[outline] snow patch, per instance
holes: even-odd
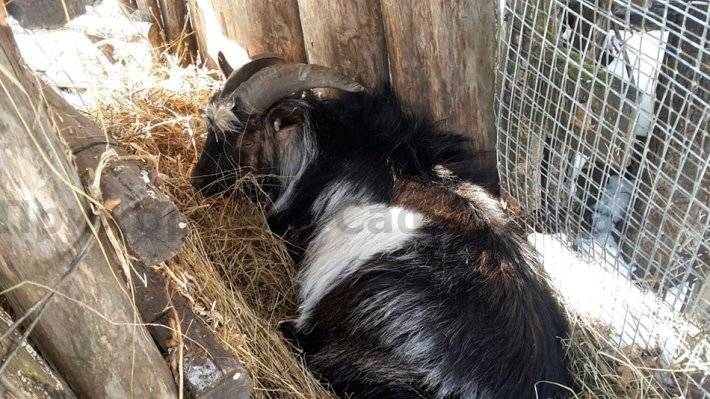
[[[186,372],[186,378],[195,389],[199,392],[213,385],[220,377],[221,373],[211,359],[206,359],[205,363],[201,365],[197,364],[194,364],[189,367]]]
[[[664,364],[671,364],[676,359],[690,350],[685,343],[688,337],[698,336],[700,330],[694,325],[683,318],[668,304],[659,299],[653,292],[642,290],[627,277],[616,269],[615,261],[617,257],[608,253],[601,248],[590,256],[582,256],[569,248],[567,236],[560,234],[549,234],[533,233],[528,238],[539,252],[541,261],[554,286],[560,294],[568,310],[576,314],[602,323],[609,327],[612,333],[610,338],[614,344],[621,348],[634,344],[649,349],[660,349]],[[708,348],[710,343],[697,346]],[[707,364],[707,358],[701,363]]]

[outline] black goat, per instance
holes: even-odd
[[[468,168],[471,159],[460,136],[440,131],[424,119],[406,114],[392,95],[365,93],[360,86],[324,68],[311,65],[288,65],[274,56],[259,59],[234,72],[222,61],[223,70],[229,77],[224,89],[214,97],[207,108],[208,135],[203,154],[193,172],[194,186],[203,193],[215,194],[231,189],[238,168],[249,168],[263,177],[264,185],[273,202],[269,223],[291,243],[299,269],[299,317],[295,324],[295,338],[304,350],[307,365],[339,393],[351,398],[542,398],[562,396],[569,379],[560,339],[567,336],[567,322],[524,238],[516,232],[493,196],[481,186],[495,181],[495,175]],[[307,90],[326,87],[332,88],[321,97]]]

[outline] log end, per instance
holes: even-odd
[[[118,205],[111,213],[122,216],[116,217],[117,223],[124,237],[126,244],[132,255],[147,265],[154,265],[174,257],[178,252],[189,231],[187,221],[172,202],[163,194],[155,188],[148,188],[145,192],[156,197],[144,197],[140,202],[124,205]]]
[[[146,265],[154,265],[174,257],[178,252],[189,231],[187,221],[170,199],[156,187],[138,162],[130,161],[120,161],[105,169],[102,176],[101,185],[105,206],[109,207],[114,218],[132,255]]]

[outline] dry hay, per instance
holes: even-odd
[[[660,357],[660,350],[643,348],[637,344],[619,348],[611,342],[612,333],[605,325],[571,314],[571,335],[567,342],[570,367],[576,387],[574,398],[584,399],[603,398],[653,399],[680,398],[702,398],[703,394],[694,384],[688,382],[688,372],[682,362],[671,367],[663,367]]]
[[[217,333],[227,348],[234,352],[249,372],[254,386],[253,398],[328,398],[332,397],[305,368],[275,327],[279,321],[295,317],[295,308],[293,292],[294,267],[281,240],[269,232],[262,207],[237,196],[238,200],[208,199],[196,195],[189,183],[190,170],[200,149],[204,129],[202,111],[214,87],[204,71],[196,70],[194,75],[175,68],[158,67],[154,70],[156,86],[108,99],[98,106],[96,113],[97,119],[111,135],[122,142],[129,151],[152,159],[160,187],[172,198],[189,221],[191,232],[178,256],[163,265],[161,270]],[[188,92],[171,91],[161,86],[171,73],[178,73],[181,79],[194,79]],[[249,176],[242,178],[241,184],[249,180]]]
[[[190,170],[200,150],[204,128],[202,111],[217,83],[203,69],[156,66],[150,72],[154,84],[109,98],[99,105],[96,114],[98,121],[132,153],[154,159],[159,185],[176,203],[189,220],[191,233],[179,255],[160,268],[179,291],[191,301],[196,312],[206,319],[226,345],[243,362],[253,381],[255,398],[333,398],[305,368],[275,327],[277,322],[294,317],[294,267],[280,238],[270,234],[262,207],[239,196],[234,201],[196,196],[189,182]],[[681,392],[659,382],[656,355],[636,348],[617,349],[609,344],[609,335],[601,326],[572,315],[573,333],[568,342],[568,352],[577,387],[574,398],[655,398],[682,397]],[[247,176],[240,179],[241,188],[252,179]],[[676,380],[681,374],[671,373]]]

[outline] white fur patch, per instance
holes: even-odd
[[[491,222],[505,220],[506,217],[501,205],[496,198],[495,198],[486,190],[483,187],[466,182],[464,182],[459,184],[455,189],[455,193],[469,201],[488,216]]]
[[[306,251],[302,269],[299,274],[300,286],[300,313],[297,324],[300,328],[307,322],[313,309],[326,294],[345,278],[355,272],[375,255],[394,251],[400,248],[408,241],[416,236],[418,228],[424,223],[424,215],[401,208],[377,204],[359,206],[350,206],[338,211],[322,226]]]
[[[449,180],[455,178],[455,176],[451,170],[442,165],[435,165],[433,169],[437,176],[443,179]]]
[[[468,201],[475,207],[481,211],[487,222],[493,226],[499,225],[507,221],[507,217],[499,201],[484,188],[480,186],[471,183],[458,180],[451,170],[441,165],[436,165],[434,168],[435,173],[441,178],[455,183],[454,192]]]
[[[216,100],[215,102],[211,102],[206,108],[205,113],[207,118],[219,129],[223,132],[225,132],[229,130],[237,120],[236,116],[233,112],[232,109],[234,105],[231,101],[224,101]]]
[[[347,206],[355,206],[366,201],[369,197],[364,190],[358,188],[353,184],[346,180],[338,180],[329,184],[319,195],[314,202],[311,209],[317,221],[325,218],[329,218],[338,210]]]

